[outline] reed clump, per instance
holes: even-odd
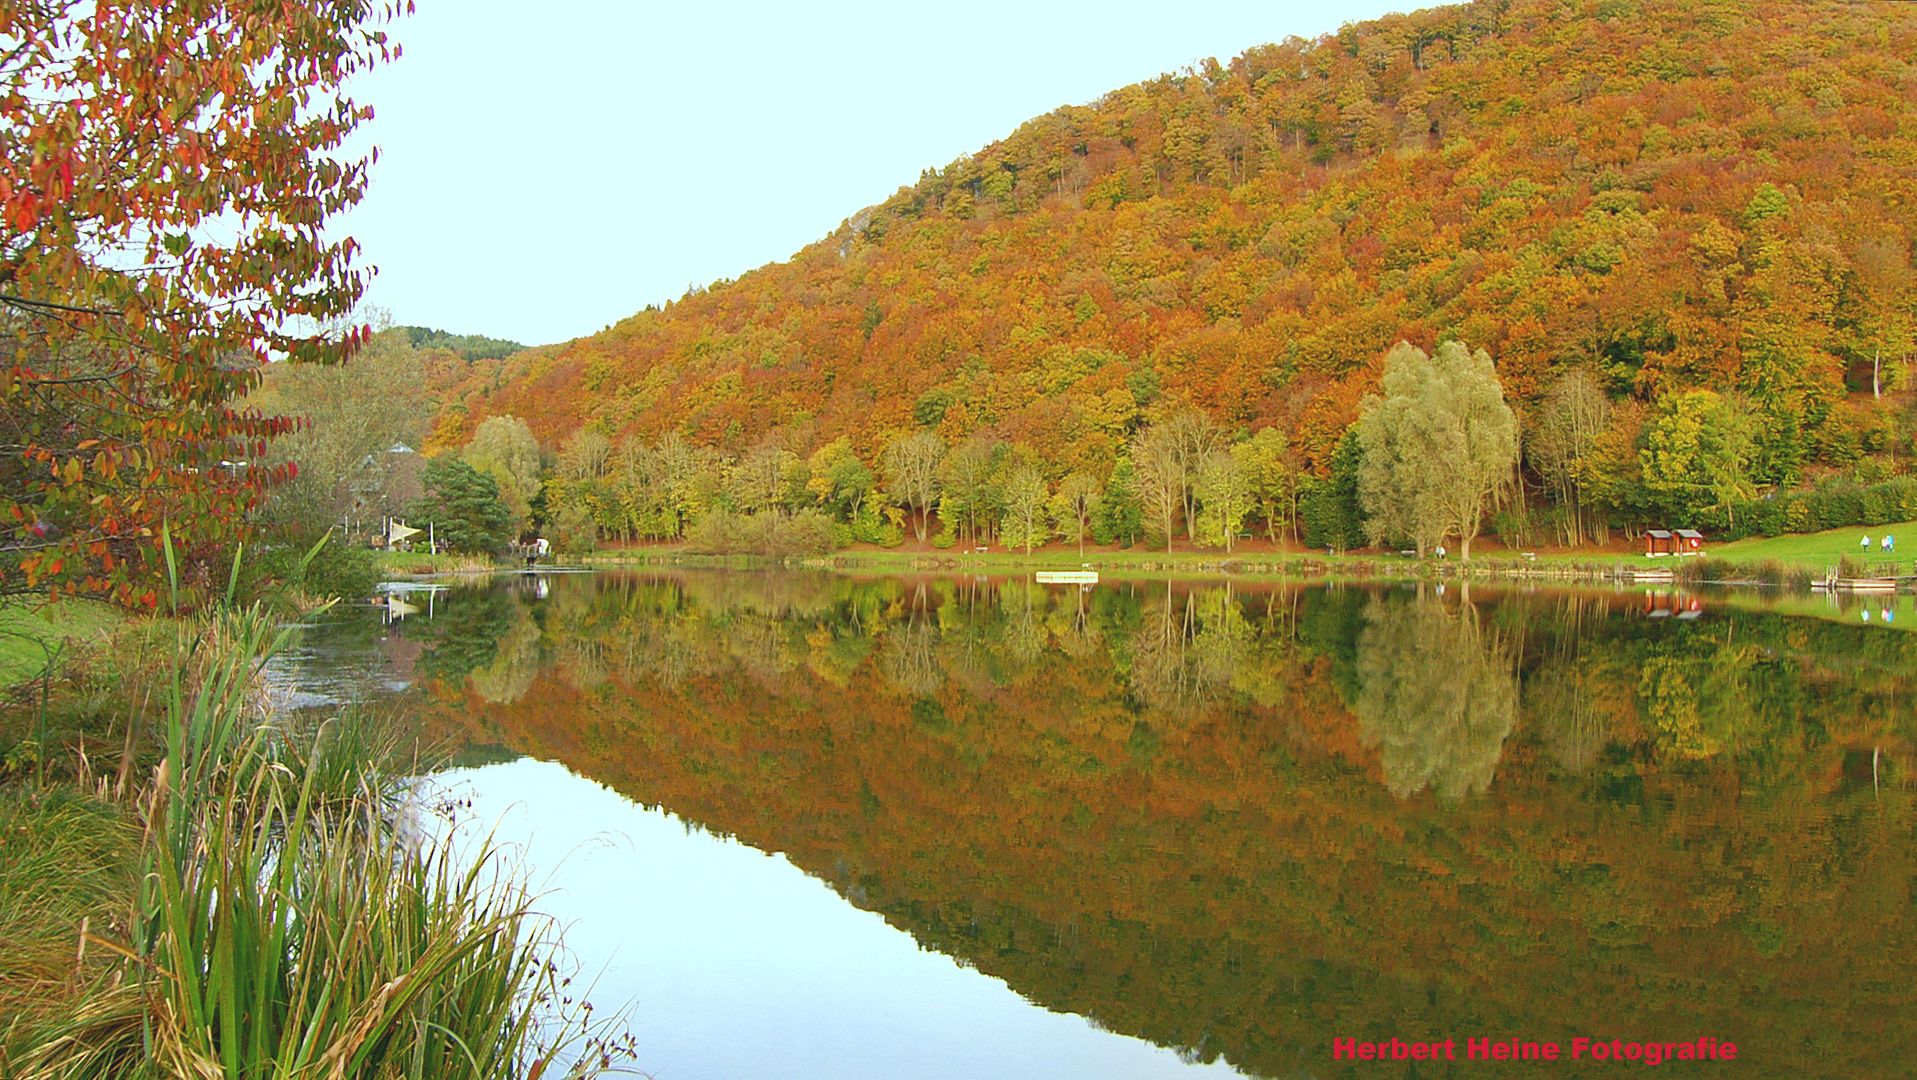
[[[0,879],[0,931],[64,945],[65,950],[14,950],[11,968],[0,969],[0,994],[11,995],[12,1020],[0,1030],[0,1074],[15,1080],[118,1078],[500,1078],[595,1075],[629,1061],[634,1047],[615,1017],[600,1020],[569,986],[554,924],[535,910],[533,895],[490,843],[470,849],[420,828],[411,769],[398,759],[402,740],[351,712],[312,725],[274,716],[258,689],[260,667],[288,636],[264,606],[219,611],[173,661],[162,720],[164,755],[148,779],[120,805],[74,793],[66,812],[106,817],[109,827],[85,835],[119,835],[123,848],[71,860],[100,868],[67,896]],[[118,917],[61,925],[77,911],[105,904]],[[0,800],[0,828],[11,818]]]

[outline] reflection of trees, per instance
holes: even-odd
[[[1560,598],[1516,596],[1462,608],[1350,588],[1287,591],[1118,585],[1080,594],[991,583],[848,582],[793,603],[676,578],[599,584],[591,604],[541,609],[547,656],[562,664],[571,633],[595,637],[619,690],[583,702],[568,694],[478,710],[488,729],[698,824],[788,856],[855,902],[1044,1005],[1259,1075],[1305,1075],[1322,1056],[1323,1015],[1393,1016],[1427,1030],[1566,1022],[1647,1023],[1677,1007],[1697,1023],[1775,1027],[1780,1048],[1859,1014],[1803,992],[1868,966],[1874,1016],[1909,1010],[1911,991],[1894,946],[1909,936],[1909,790],[1843,779],[1844,741],[1868,748],[1891,709],[1906,732],[1917,640],[1770,616],[1648,624],[1605,596],[1575,619]],[[1764,700],[1774,739],[1746,726],[1711,769],[1662,768],[1665,723],[1638,690],[1644,671],[1707,732],[1729,695]],[[1361,741],[1381,750],[1391,790],[1457,797],[1498,780],[1494,798],[1407,806],[1352,776]],[[1517,718],[1519,654],[1542,753],[1497,757]],[[791,662],[778,689],[737,674],[769,655]],[[1677,998],[1603,994],[1615,985],[1695,986]],[[1027,667],[1016,639],[1030,618],[1050,637]],[[1086,658],[1067,654],[1068,635],[1099,643]],[[1603,756],[1606,737],[1634,742],[1630,752]],[[1752,943],[1777,955],[1753,968]]]
[[[1245,656],[1251,633],[1229,587],[1191,589],[1178,597],[1167,579],[1164,596],[1129,639],[1131,655],[1130,685],[1134,695],[1147,705],[1175,712],[1187,711],[1215,695],[1230,684]]]
[[[1700,629],[1673,641],[1643,661],[1637,687],[1639,699],[1661,755],[1684,759],[1708,758],[1738,747],[1745,740],[1774,726],[1764,715],[1788,700],[1781,688],[1766,686],[1763,679],[1768,658],[1761,650],[1714,638]]]
[[[881,676],[892,686],[911,695],[928,696],[937,691],[945,679],[938,658],[938,632],[926,605],[926,589],[920,583],[906,611],[904,619],[893,623],[886,631],[880,661]]]
[[[1015,675],[1032,666],[1041,658],[1049,638],[1042,614],[1043,606],[1047,603],[1049,594],[1027,579],[1003,584],[999,590],[999,604],[1003,625],[1000,643],[1002,653],[1008,663],[1008,673]]]
[[[446,701],[447,723],[558,759],[638,800],[791,858],[854,901],[1042,1004],[1260,1075],[1304,1075],[1322,1055],[1323,1015],[1398,1015],[1431,1031],[1488,1022],[1520,1030],[1580,999],[1611,1023],[1642,1021],[1673,1001],[1581,994],[1612,984],[1704,986],[1681,1006],[1701,1024],[1748,1013],[1797,1035],[1857,1011],[1807,1011],[1814,994],[1771,994],[1786,971],[1801,989],[1850,964],[1874,964],[1877,1015],[1908,1008],[1911,991],[1892,950],[1909,935],[1909,773],[1886,764],[1882,793],[1870,785],[1869,748],[1909,727],[1917,638],[1768,615],[1645,623],[1617,599],[1514,596],[1460,608],[1352,588],[1276,590],[1110,585],[1083,592],[972,581],[766,581],[677,576],[565,578],[536,612],[544,657],[563,678],[574,655],[607,664],[606,691],[584,700],[542,680],[511,707]],[[1664,768],[1667,733],[1726,723],[1736,737],[1710,769]],[[1352,769],[1377,747],[1392,791],[1457,797],[1497,781],[1494,798],[1402,806]],[[1497,759],[1518,715],[1517,656],[1540,752]],[[1745,957],[1758,939],[1790,943],[1749,983]],[[1864,748],[1862,781],[1844,779],[1845,746]],[[487,659],[522,655],[520,644],[487,641]],[[528,623],[508,607],[500,634]],[[752,663],[778,678],[741,677]],[[1606,738],[1632,744],[1607,757]]]
[[[529,607],[515,603],[513,607],[514,620],[509,629],[498,639],[496,651],[490,663],[471,672],[470,681],[475,692],[485,701],[497,703],[511,703],[521,699],[537,677],[541,664],[541,631]]]
[[[1561,765],[1575,773],[1583,773],[1595,764],[1609,740],[1608,718],[1601,706],[1603,687],[1594,684],[1589,670],[1568,659],[1554,659],[1546,662],[1526,686],[1524,700],[1527,711],[1537,717],[1544,741]]]
[[[1054,606],[1046,622],[1047,629],[1063,653],[1076,659],[1081,659],[1091,656],[1103,641],[1103,629],[1095,619],[1086,589],[1074,588],[1068,602]]]
[[[1357,668],[1361,689],[1354,707],[1367,746],[1380,747],[1387,786],[1402,798],[1431,786],[1448,800],[1489,788],[1507,736],[1515,725],[1518,696],[1514,667],[1502,644],[1481,625],[1476,608],[1468,603],[1453,611],[1439,602],[1421,598],[1412,603],[1373,599],[1357,644]]]
[[[450,685],[462,685],[470,673],[493,662],[501,639],[513,628],[522,608],[504,589],[488,587],[477,589],[456,588],[438,598],[434,617],[430,621],[412,620],[403,628],[407,637],[419,640],[425,648],[418,667],[428,676]]]

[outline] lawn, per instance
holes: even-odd
[[[50,603],[41,598],[18,598],[0,602],[0,687],[6,687],[39,674],[50,660],[61,654],[71,656],[75,642],[96,637],[122,622],[128,616],[104,603],[81,599],[67,599]]]
[[[1036,569],[1076,569],[1085,564],[1109,576],[1173,573],[1195,575],[1218,574],[1229,561],[1234,576],[1281,574],[1308,559],[1337,573],[1363,563],[1365,573],[1410,577],[1420,572],[1420,564],[1393,551],[1362,551],[1330,556],[1322,549],[1274,548],[1260,538],[1229,554],[1219,549],[1194,549],[1181,538],[1173,555],[1143,544],[1123,549],[1088,546],[1082,556],[1075,546],[1055,543],[1028,554],[995,546],[980,554],[966,548],[928,549],[916,545],[895,549],[863,547],[800,560],[804,565],[885,572],[904,572],[933,568],[978,573],[1019,572]],[[1871,527],[1850,527],[1817,533],[1706,543],[1706,555],[1746,565],[1771,561],[1820,573],[1848,554],[1874,564],[1897,558],[1917,558],[1917,520]],[[1491,570],[1554,567],[1593,571],[1622,566],[1673,566],[1678,560],[1647,560],[1639,543],[1604,548],[1544,549],[1529,558],[1487,542],[1476,551],[1471,565]],[[691,555],[678,546],[647,546],[599,550],[586,560],[590,566],[744,566],[749,559]],[[1902,549],[1887,560],[1878,544],[1886,532],[1902,540]],[[1871,539],[1867,554],[1857,541],[1867,533]],[[1426,559],[1423,569],[1428,572],[1434,561]],[[1458,565],[1455,552],[1448,565]]]
[[[1917,520],[1876,526],[1839,528],[1816,533],[1786,535],[1772,538],[1757,537],[1730,543],[1707,545],[1707,553],[1713,556],[1744,563],[1772,560],[1785,564],[1796,564],[1818,569],[1836,565],[1841,556],[1861,557],[1871,563],[1900,558],[1917,558]],[[1886,556],[1881,550],[1880,541],[1887,532],[1902,546],[1896,553]],[[1859,539],[1867,534],[1870,540],[1868,547],[1860,545]]]

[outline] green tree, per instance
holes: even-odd
[[[1265,519],[1268,538],[1276,545],[1281,526],[1294,537],[1297,531],[1298,505],[1305,477],[1304,456],[1279,427],[1260,428],[1249,440],[1232,447],[1232,453],[1238,459],[1250,489],[1255,512]]]
[[[1002,466],[1009,449],[1005,443],[984,435],[975,435],[953,450],[944,460],[940,480],[944,493],[940,502],[941,516],[949,528],[957,528],[962,537],[969,536],[974,543],[981,537],[981,530],[997,520],[1002,506]]]
[[[1649,426],[1640,456],[1644,485],[1655,506],[1679,521],[1694,522],[1701,512],[1722,511],[1726,524],[1735,527],[1734,506],[1753,497],[1755,489],[1750,473],[1754,441],[1754,423],[1730,399],[1709,390],[1695,390],[1672,395]]]
[[[266,371],[262,386],[246,398],[248,406],[301,418],[301,428],[272,442],[266,461],[297,465],[297,476],[271,493],[263,519],[274,530],[308,542],[356,510],[364,520],[399,513],[418,496],[418,470],[398,467],[398,459],[416,456],[392,453],[398,445],[418,446],[425,424],[416,394],[424,376],[424,362],[401,331],[388,329],[379,333],[347,363],[332,365],[276,363]]]
[[[1334,452],[1326,476],[1307,476],[1300,481],[1299,512],[1305,543],[1308,547],[1349,548],[1361,544],[1364,539],[1364,513],[1359,494],[1359,476],[1363,461],[1363,454],[1355,427],[1345,433]]]
[[[808,488],[820,505],[829,509],[846,521],[857,519],[867,499],[877,488],[877,478],[852,449],[850,438],[842,436],[815,451],[807,463],[809,467]]]
[[[1195,487],[1200,470],[1224,441],[1224,433],[1203,410],[1185,407],[1174,411],[1154,426],[1169,453],[1169,466],[1180,490],[1183,515],[1188,538],[1195,539],[1192,531],[1195,525],[1196,502]]]
[[[531,503],[540,490],[543,470],[540,449],[536,438],[525,420],[509,415],[491,417],[482,422],[461,452],[461,460],[494,479],[499,495],[512,514],[512,526],[516,531],[525,527],[531,514]]]
[[[1178,516],[1185,504],[1187,470],[1183,445],[1179,433],[1163,425],[1153,425],[1141,429],[1133,438],[1128,455],[1131,465],[1130,490],[1138,498],[1146,518],[1165,540],[1167,554],[1171,552]]]
[[[497,553],[513,539],[515,529],[512,510],[505,503],[493,478],[462,460],[448,456],[430,461],[425,472],[425,494],[413,507],[409,516],[421,527],[430,525],[438,542],[458,553]]]
[[[1224,547],[1228,553],[1233,549],[1237,534],[1254,505],[1254,498],[1248,475],[1239,456],[1229,451],[1219,450],[1213,452],[1200,466],[1193,486],[1199,507],[1197,537],[1203,543]]]
[[[1104,495],[1103,487],[1096,478],[1085,473],[1075,472],[1064,478],[1051,502],[1050,512],[1059,535],[1072,538],[1082,556],[1085,536],[1101,507]]]
[[[1022,546],[1028,556],[1035,544],[1044,542],[1048,533],[1045,511],[1049,497],[1043,477],[1034,464],[1024,463],[1012,468],[1003,485],[1001,524],[1001,541],[1006,547]]]
[[[1135,494],[1134,471],[1130,458],[1122,457],[1115,463],[1105,488],[1104,495],[1093,516],[1092,535],[1099,543],[1124,546],[1129,546],[1142,530],[1144,518],[1143,506]]]
[[[1517,425],[1489,355],[1482,350],[1472,353],[1460,342],[1446,341],[1431,356],[1402,341],[1386,356],[1381,395],[1368,398],[1357,426],[1364,457],[1359,477],[1360,496],[1367,514],[1366,532],[1373,542],[1407,536],[1422,555],[1454,533],[1460,538],[1461,558],[1469,559],[1471,541],[1480,531],[1482,519],[1508,485],[1517,456]]]
[[[733,510],[745,514],[780,510],[786,505],[785,492],[790,471],[801,463],[795,454],[774,442],[762,441],[724,469],[726,496]]]

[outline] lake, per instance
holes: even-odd
[[[859,578],[807,572],[511,575],[328,612],[272,674],[290,702],[314,706],[360,697],[400,711],[454,757],[434,782],[468,819],[523,855],[601,1007],[629,1005],[642,1068],[667,1080],[777,1078],[1548,1077],[1578,1066],[1716,1053],[1724,1076],[1903,1077],[1917,1051],[1917,713],[1917,616],[1908,597],[1830,600],[1685,593],[1144,581],[1081,587],[1002,578]]]

